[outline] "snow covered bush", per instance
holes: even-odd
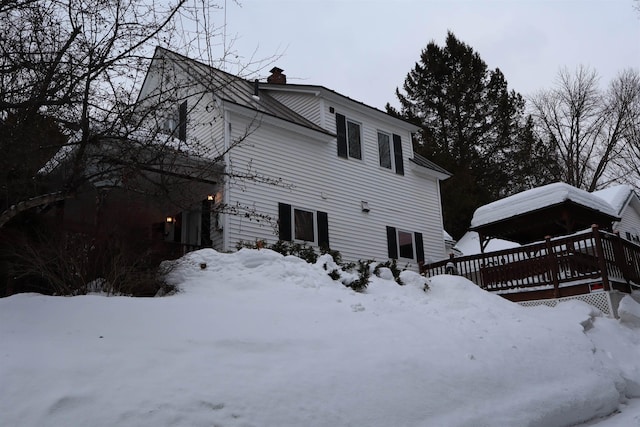
[[[393,259],[385,262],[377,264],[374,270],[374,274],[379,277],[383,278],[383,272],[385,268],[392,274],[392,279],[396,281],[400,286],[404,285],[404,282],[400,279],[400,275],[402,271],[406,270],[406,266],[404,269],[400,270],[397,265],[397,259]]]

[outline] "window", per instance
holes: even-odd
[[[413,240],[413,234],[408,232],[397,230],[398,237],[399,257],[401,258],[414,259]]]
[[[336,125],[338,157],[349,158],[362,159],[361,128],[360,124],[347,118],[343,115],[336,113]]]
[[[347,120],[348,139],[349,157],[360,159],[362,158],[361,148],[360,129],[360,125],[354,122]]]
[[[414,260],[420,263],[424,263],[424,249],[422,233],[400,230],[394,227],[386,227],[387,233],[388,253],[389,259],[398,259],[398,258]]]
[[[294,240],[308,242],[315,245],[328,248],[329,246],[328,223],[328,216],[326,212],[317,211],[296,207],[283,203],[278,203],[279,217],[279,239],[283,241],[290,241]]]
[[[314,212],[298,209],[294,209],[294,239],[309,242],[314,242],[315,240]]]
[[[378,132],[378,144],[379,158],[380,166],[388,169],[392,169],[391,154],[390,138],[388,134],[380,132]]]
[[[393,144],[391,144],[391,139],[389,134],[378,131],[378,146],[380,166],[394,171],[400,175],[404,175],[404,171],[401,138],[399,135],[393,134]]]
[[[178,106],[177,110],[169,112],[162,123],[162,131],[178,137],[181,141],[186,141],[187,119],[187,102],[185,101]]]

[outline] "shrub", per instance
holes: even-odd
[[[159,293],[170,293],[174,291],[158,272],[158,267],[165,254],[152,248],[153,244],[134,228],[125,228],[103,233],[82,233],[58,230],[50,226],[37,228],[33,227],[30,233],[16,233],[11,240],[11,245],[4,245],[0,257],[4,257],[7,276],[11,278],[11,284],[3,291],[7,294],[22,292],[36,292],[53,295],[81,295],[90,292],[104,292],[112,295],[153,296]]]
[[[406,270],[407,266],[406,265],[404,269],[400,270],[397,265],[397,259],[393,259],[387,261],[383,263],[379,263],[374,270],[374,274],[379,277],[381,268],[388,268],[391,272],[395,280],[399,285],[403,286],[404,284],[400,277],[400,273],[405,270]]]
[[[307,245],[306,243],[302,244],[296,243],[289,241],[284,241],[280,240],[273,244],[269,248],[285,256],[290,255],[296,256],[304,260],[309,263],[314,263],[318,260],[318,255],[315,251],[313,247]]]
[[[262,239],[257,239],[254,241],[247,241],[241,240],[237,242],[235,246],[237,250],[239,250],[243,248],[252,249],[259,249],[266,248],[267,244],[266,240]]]
[[[363,292],[367,288],[371,274],[371,270],[369,266],[373,261],[371,260],[364,261],[359,259],[357,263],[357,268],[358,278],[347,285],[347,286],[351,288],[357,292]]]

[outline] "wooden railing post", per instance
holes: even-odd
[[[559,272],[558,265],[558,261],[556,258],[550,236],[545,236],[545,242],[547,251],[547,255],[548,269],[551,273],[551,277],[554,288],[554,298],[559,298],[559,282],[558,278]]]
[[[451,275],[458,275],[458,271],[455,264],[454,256],[453,252],[452,254],[451,252],[449,261],[445,266],[445,273]]]
[[[593,223],[592,228],[592,232],[594,240],[595,246],[596,256],[598,261],[598,265],[601,273],[603,288],[606,291],[610,291],[610,285],[609,281],[608,276],[607,266],[602,243],[601,236],[598,225]]]
[[[631,276],[630,267],[627,261],[626,255],[620,234],[617,230],[613,234],[616,236],[612,239],[613,251],[615,259],[614,264],[620,268],[623,277],[628,284]]]

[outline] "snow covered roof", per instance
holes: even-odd
[[[473,255],[482,253],[479,235],[476,231],[468,231],[459,239],[454,248],[461,252],[465,256]],[[495,238],[489,241],[485,249],[485,252],[491,252],[520,247],[520,244],[506,240]]]
[[[447,231],[443,229],[443,237],[445,241],[448,241],[455,242],[455,240]]]
[[[592,194],[600,198],[609,204],[613,208],[617,215],[620,215],[628,202],[633,193],[633,188],[629,185],[623,184],[592,192]]]
[[[474,213],[471,223],[472,228],[498,222],[519,215],[532,212],[553,206],[562,204],[569,201],[587,208],[617,218],[617,213],[605,200],[593,194],[564,183],[553,183],[547,185],[524,191],[480,207]]]
[[[621,220],[609,204],[599,197],[564,183],[554,183],[519,193],[483,206],[476,210],[472,219],[470,230],[478,232],[481,239],[498,238],[523,244],[542,240],[547,236],[561,236],[588,228],[595,224],[606,230],[610,230],[613,222]]]

